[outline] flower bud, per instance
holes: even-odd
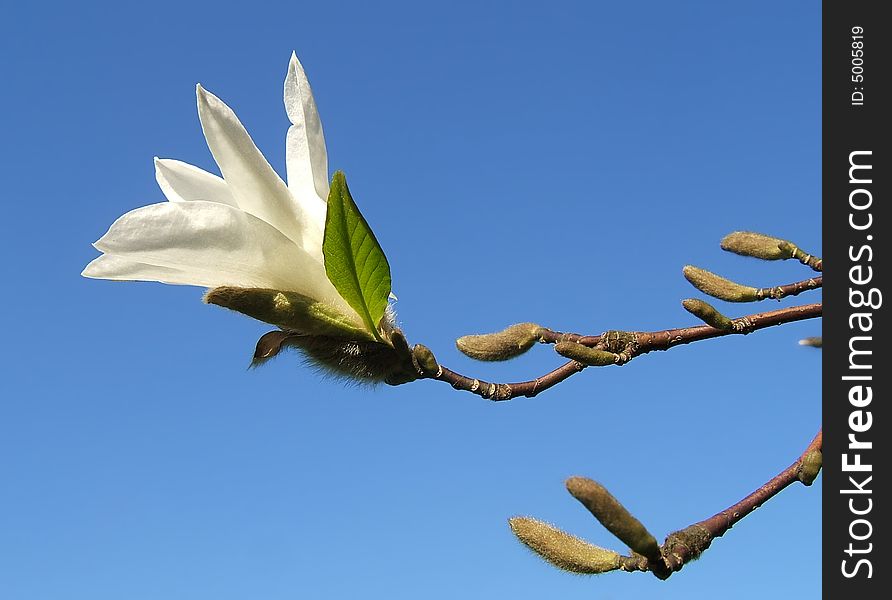
[[[719,276],[703,269],[688,265],[684,267],[683,273],[686,279],[695,287],[704,293],[719,299],[731,302],[750,302],[760,300],[757,288],[742,285]]]
[[[654,536],[614,497],[600,484],[590,479],[582,477],[570,477],[565,484],[569,492],[578,500],[597,518],[599,522],[633,551],[644,556],[650,560],[660,559],[660,548]]]
[[[728,331],[734,328],[733,321],[706,302],[698,299],[687,299],[682,302],[683,307],[689,312],[700,319],[708,325],[716,329]]]
[[[563,570],[580,574],[599,574],[620,568],[620,555],[613,551],[595,546],[545,523],[529,517],[516,517],[509,520],[509,526],[520,541],[546,561]]]
[[[539,339],[542,329],[539,325],[532,323],[520,323],[509,327],[501,332],[486,334],[462,336],[456,340],[456,345],[461,352],[472,358],[483,361],[504,361],[520,355],[529,350]]]
[[[413,361],[420,372],[424,375],[430,377],[436,377],[440,372],[440,367],[434,355],[430,349],[421,344],[416,344],[412,350]]]
[[[744,256],[749,256],[765,260],[782,260],[792,258],[793,254],[790,243],[785,240],[753,232],[734,232],[722,238],[721,245],[722,249]]]
[[[384,337],[390,344],[398,354],[407,358],[411,357],[411,349],[409,346],[405,336],[401,329],[391,326],[386,318],[383,322],[385,326]]]
[[[813,483],[822,467],[822,452],[819,450],[812,450],[802,459],[797,476],[804,485],[809,486]]]
[[[566,341],[557,343],[554,348],[557,353],[565,357],[589,366],[606,366],[616,364],[617,355],[611,352],[588,347],[575,342]]]
[[[822,337],[810,337],[799,340],[799,345],[820,348],[822,347]]]

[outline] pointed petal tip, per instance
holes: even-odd
[[[102,261],[104,254],[101,254],[100,256],[94,259],[84,267],[81,273],[81,277],[92,279],[103,279],[105,278],[102,273],[102,269],[98,266]]]
[[[215,95],[210,92],[199,83],[196,83],[196,95],[199,105],[199,106],[203,105],[207,106],[213,99],[217,99]]]
[[[205,88],[199,82],[196,86],[197,108],[198,106],[199,119],[204,127],[207,119],[219,119],[224,115],[231,118],[237,119],[231,109],[220,98]]]
[[[202,110],[206,108],[208,103],[207,100],[207,92],[200,83],[196,83],[196,99],[199,111],[199,116],[201,116]]]
[[[294,74],[301,73],[304,71],[302,64],[299,59],[295,51],[293,51],[289,60],[289,72]]]
[[[294,100],[289,101],[289,95],[294,95],[300,98],[300,74],[303,70],[295,52],[292,52],[289,62],[284,83],[285,92],[285,98],[286,110],[291,110],[288,105]],[[289,117],[291,116],[289,111]]]

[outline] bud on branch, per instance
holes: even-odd
[[[659,544],[655,538],[609,491],[596,481],[582,477],[571,477],[566,482],[567,490],[592,513],[599,522],[633,551],[645,557],[650,561],[659,561],[661,556]]]
[[[721,240],[721,249],[741,255],[753,257],[765,260],[785,260],[793,257],[791,244],[785,240],[753,232],[733,232]]]
[[[563,570],[580,574],[600,574],[621,568],[620,555],[616,552],[595,546],[545,523],[529,517],[516,517],[509,520],[509,525],[519,540],[545,560]]]
[[[735,328],[733,321],[706,302],[698,299],[687,299],[682,302],[683,307],[689,312],[700,319],[708,325],[722,331],[729,331]]]
[[[595,348],[591,348],[575,342],[566,341],[557,343],[554,348],[557,353],[567,358],[574,360],[587,366],[606,366],[616,364],[618,356],[615,353]]]
[[[758,295],[758,288],[742,285],[700,268],[689,265],[684,267],[683,272],[686,279],[695,287],[702,292],[713,297],[730,302],[753,302],[761,299]]]
[[[502,361],[511,359],[524,353],[538,342],[543,328],[534,323],[520,323],[509,327],[502,331],[495,333],[463,336],[456,340],[456,346],[463,353],[472,358],[483,361]]]

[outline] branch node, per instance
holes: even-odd
[[[663,545],[663,554],[672,570],[680,570],[684,563],[697,559],[710,545],[714,536],[709,530],[698,524],[694,524],[684,529],[671,533],[666,539]]]
[[[746,335],[752,332],[755,328],[756,323],[748,317],[741,317],[732,321],[734,331],[735,331],[743,335]]]

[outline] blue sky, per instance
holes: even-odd
[[[495,405],[432,380],[371,390],[322,379],[292,354],[252,372],[246,368],[257,339],[269,326],[200,302],[200,288],[85,280],[78,274],[97,253],[90,245],[118,215],[164,199],[153,180],[152,156],[176,158],[216,172],[196,116],[194,86],[198,81],[233,107],[277,171],[284,173],[282,84],[291,50],[297,51],[312,82],[326,133],[331,168],[345,170],[354,196],[390,259],[400,323],[410,340],[430,346],[442,363],[469,375],[503,381],[532,378],[562,363],[544,346],[509,364],[476,364],[454,350],[455,337],[526,321],[588,334],[616,328],[651,330],[694,323],[679,301],[697,295],[680,274],[689,262],[759,286],[789,283],[810,275],[800,264],[763,264],[720,252],[718,240],[733,229],[764,230],[820,253],[820,3],[748,2],[358,3],[51,3],[9,6],[0,27],[3,198],[3,293],[0,398],[0,597],[13,599],[468,598],[814,598],[820,591],[820,484],[791,487],[715,543],[703,558],[663,583],[646,574],[575,577],[546,566],[513,540],[505,521],[514,514],[534,515],[603,546],[620,547],[562,488],[565,477],[584,474],[608,486],[659,538],[730,505],[793,461],[820,424],[820,353],[795,345],[799,338],[820,333],[815,321],[642,357],[623,368],[591,369],[541,396]],[[723,306],[734,317],[753,307]]]

